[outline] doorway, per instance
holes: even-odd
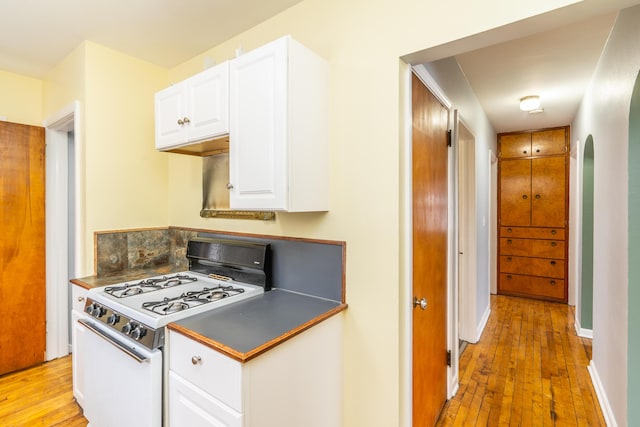
[[[46,298],[46,317],[47,321],[46,342],[46,360],[50,360],[70,354],[70,287],[69,280],[77,275],[76,266],[79,265],[78,259],[79,215],[78,190],[80,181],[78,177],[79,168],[78,143],[78,119],[79,103],[76,101],[45,121],[46,135]]]
[[[586,138],[584,149],[582,167],[582,232],[581,236],[582,240],[581,251],[581,280],[579,296],[579,331],[582,336],[586,336],[592,339],[593,319],[593,253],[594,229],[594,147],[592,134]]]

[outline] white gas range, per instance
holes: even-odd
[[[270,288],[270,248],[268,244],[212,239],[192,239],[187,244],[188,271],[90,289],[87,297],[84,316],[77,321],[89,332],[82,334],[81,353],[77,359],[84,371],[84,413],[91,427],[132,426],[149,426],[158,427],[163,425],[163,389],[166,382],[166,361],[163,357],[165,326],[172,322],[259,295]]]

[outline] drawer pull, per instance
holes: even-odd
[[[523,154],[527,154],[527,150],[523,150]]]
[[[512,231],[512,228],[508,228],[507,231],[509,233],[513,232]]]
[[[557,231],[555,230],[551,230],[551,234],[554,235],[558,234],[557,233]]]
[[[510,275],[505,276],[507,277],[507,280],[511,280],[512,278],[512,276]]]
[[[507,262],[511,262],[512,260],[512,258],[510,257],[508,257],[506,258]]]
[[[552,247],[556,247],[557,245],[558,244],[554,241],[550,243],[552,244],[551,245]]]
[[[550,261],[550,264],[554,266],[556,265],[556,261]]]
[[[508,244],[512,244],[512,240],[510,239],[508,239],[507,242]]]
[[[555,280],[551,280],[550,283],[553,287],[554,286],[556,285],[556,281]]]
[[[196,355],[197,356],[192,356],[191,361],[193,365],[196,365],[201,364],[202,360],[201,357]]]
[[[525,201],[528,197],[526,194],[522,196],[522,197]]]
[[[535,197],[536,199],[540,199],[541,197],[538,193]]]

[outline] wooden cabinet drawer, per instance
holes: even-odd
[[[545,278],[501,273],[499,285],[500,290],[506,292],[521,293],[538,296],[560,299],[565,299],[565,291],[564,280],[552,278]]]
[[[187,381],[193,384],[238,412],[242,414],[242,368],[241,363],[225,356],[179,333],[169,330],[169,369],[178,374]]]
[[[503,237],[526,238],[543,239],[565,240],[565,230],[562,228],[551,228],[529,227],[500,227],[500,236]]]
[[[528,256],[532,257],[564,259],[565,241],[532,239],[501,238],[500,241],[500,254],[505,255]]]
[[[533,258],[513,256],[500,256],[500,273],[509,273],[562,279],[564,278],[565,262],[562,260],[555,259]]]

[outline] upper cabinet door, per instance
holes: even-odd
[[[283,38],[242,55],[231,61],[230,76],[230,182],[231,186],[230,201],[232,208],[243,209],[287,209],[286,189],[287,173],[286,145],[287,131],[287,112],[288,52],[287,40]]]
[[[501,158],[508,158],[531,157],[531,134],[527,132],[528,133],[521,133],[501,135],[499,139],[500,143],[500,154]]]
[[[186,88],[188,104],[188,141],[195,141],[208,139],[229,133],[229,63],[226,62],[208,69],[187,80],[188,84]]]
[[[259,210],[278,210],[291,212],[328,211],[328,64],[321,57],[287,36],[235,58],[230,65],[230,126],[229,143],[230,205],[232,209]]]
[[[186,130],[181,119],[186,116],[186,100],[185,83],[181,82],[156,93],[155,98],[155,133],[156,149],[162,149],[178,145],[186,141]]]
[[[159,92],[155,94],[156,148],[161,149],[171,148],[195,142],[216,138],[229,133],[228,106],[228,82],[229,64],[226,62],[208,69],[192,77]]]
[[[567,130],[563,127],[558,129],[551,129],[549,130],[532,132],[531,137],[532,156],[545,155],[555,155],[564,154],[566,151],[567,138],[566,137]]]

